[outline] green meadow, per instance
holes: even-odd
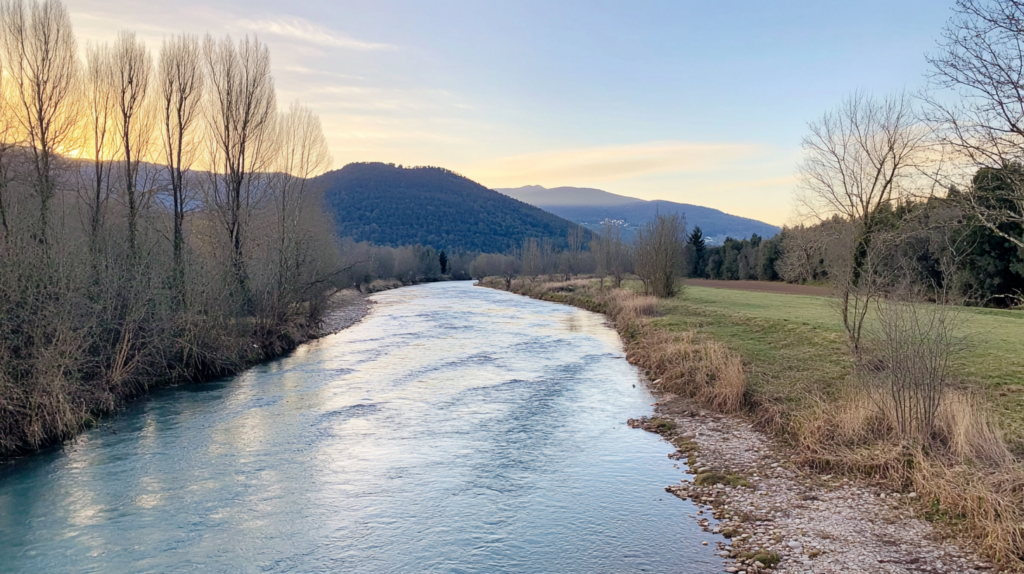
[[[660,316],[653,324],[675,331],[693,330],[723,342],[743,357],[750,384],[761,395],[798,409],[809,401],[833,398],[853,369],[839,317],[828,297],[781,294],[687,286],[675,298],[659,301]],[[960,308],[958,312],[963,349],[954,358],[954,371],[964,382],[984,388],[1011,445],[1024,445],[1024,355],[1020,346],[1024,340],[1024,312],[976,308]]]

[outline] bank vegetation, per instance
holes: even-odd
[[[268,47],[256,38],[173,36],[152,52],[134,32],[124,31],[107,43],[78,46],[66,7],[59,0],[2,0],[0,8],[0,455],[22,454],[70,437],[125,400],[156,385],[223,375],[291,349],[314,333],[330,296],[348,267],[320,206],[320,190],[309,183],[332,163],[318,117],[299,103],[283,106],[277,101]]]

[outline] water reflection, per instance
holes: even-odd
[[[649,412],[650,395],[635,387],[636,371],[623,360],[619,339],[598,314],[450,282],[380,293],[372,315],[351,329],[303,347],[299,352],[230,380],[160,393],[87,435],[74,446],[0,468],[0,572],[266,571],[464,572],[707,572],[719,566],[688,514],[695,509],[663,492],[682,476],[666,456],[672,448],[649,434],[626,428],[625,419]]]

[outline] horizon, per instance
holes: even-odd
[[[925,56],[951,12],[952,0],[885,2],[886,19],[873,17],[883,2],[836,6],[740,2],[728,7],[654,1],[618,6],[571,2],[550,6],[537,2],[478,5],[461,0],[428,7],[406,0],[333,4],[312,0],[281,6],[264,1],[243,3],[231,0],[154,5],[120,1],[71,0],[67,3],[80,43],[110,41],[118,29],[136,30],[154,53],[163,38],[182,32],[238,37],[255,34],[271,47],[281,104],[300,100],[321,116],[336,168],[355,161],[444,166],[493,189],[529,186],[595,188],[620,195],[701,205],[780,226],[794,221],[791,200],[805,123],[823,114],[855,88],[877,93],[924,86]]]

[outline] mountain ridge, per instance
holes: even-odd
[[[516,188],[499,188],[494,190],[515,199],[526,202],[595,231],[599,231],[603,221],[619,221],[627,239],[631,239],[637,229],[659,214],[681,213],[687,218],[687,228],[701,227],[705,237],[715,244],[722,244],[727,236],[737,239],[747,238],[756,233],[763,238],[769,238],[781,231],[780,227],[754,219],[733,215],[713,208],[664,200],[646,200],[624,196],[592,188],[563,187],[547,188],[537,185]]]
[[[491,252],[506,252],[521,245],[526,238],[549,238],[556,247],[564,247],[569,229],[577,225],[545,210],[489,189],[453,171],[438,167],[405,167],[377,162],[352,163],[316,178],[324,187],[324,203],[334,216],[339,236],[391,246],[419,244],[440,249]]]

